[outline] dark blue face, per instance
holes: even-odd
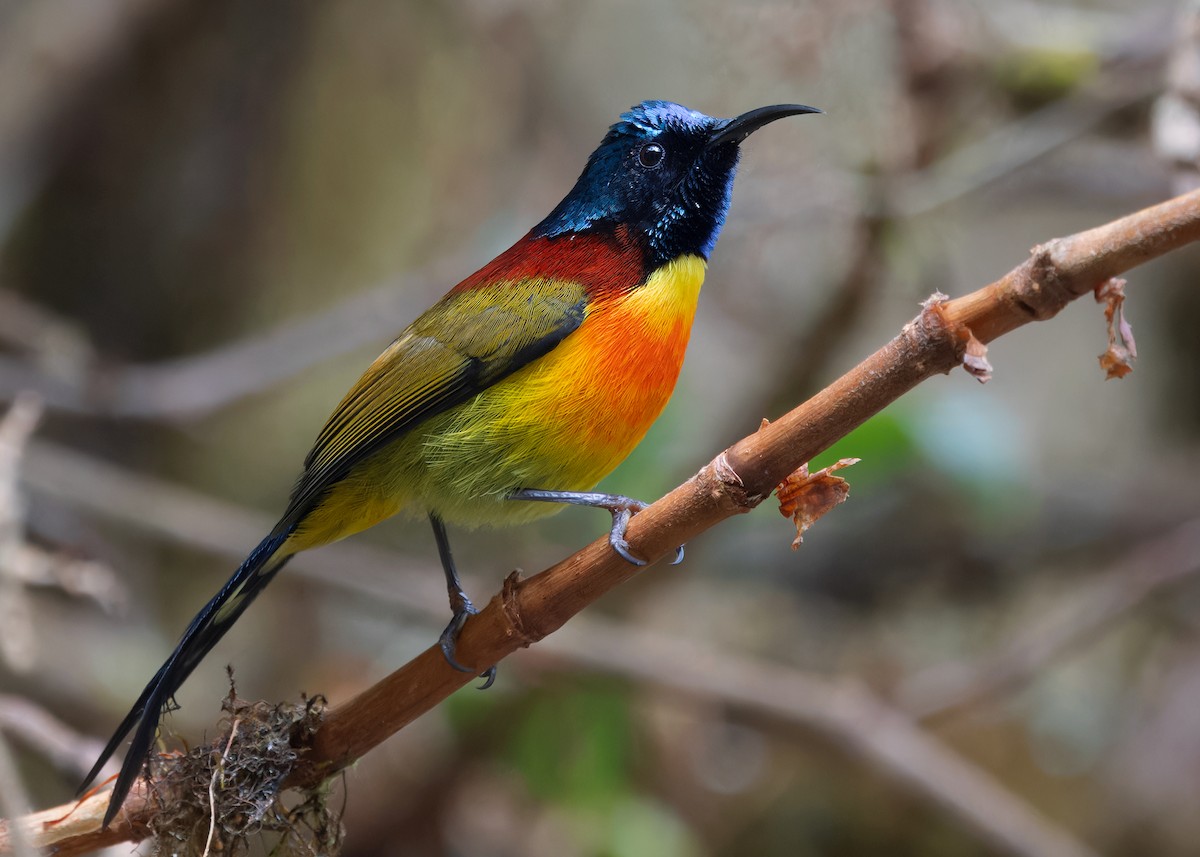
[[[687,253],[709,257],[725,220],[739,156],[739,137],[713,143],[713,138],[733,120],[713,118],[670,102],[646,101],[623,114],[591,157],[573,189],[545,220],[534,229],[533,234],[546,237],[626,226],[645,238],[653,267]]]

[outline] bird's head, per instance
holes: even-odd
[[[667,101],[645,101],[623,114],[591,156],[573,189],[544,221],[534,228],[534,236],[550,237],[626,226],[644,237],[654,262],[663,263],[686,253],[709,257],[725,220],[742,141],[756,129],[785,116],[822,112],[804,105],[773,105],[753,110],[731,119],[711,117]]]

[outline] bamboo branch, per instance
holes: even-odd
[[[633,551],[654,563],[717,522],[755,507],[790,473],[931,375],[951,371],[969,352],[979,359],[983,344],[1032,321],[1050,319],[1068,304],[1130,268],[1200,239],[1200,190],[1096,228],[1035,247],[1030,258],[999,281],[954,301],[936,295],[896,338],[813,398],[724,451],[692,478],[634,517],[627,533]],[[641,570],[622,561],[603,538],[528,580],[511,574],[501,591],[465,628],[458,647],[458,659],[481,670],[556,630],[581,609]],[[342,769],[472,679],[448,666],[435,645],[374,686],[330,712],[287,786],[310,786]],[[83,854],[122,831],[131,839],[144,827],[151,810],[143,787],[126,805],[115,826],[101,835],[97,815],[91,830],[55,839],[59,854]],[[0,853],[5,853],[8,827],[0,825]],[[1031,854],[1008,843],[1002,843],[1011,854]]]

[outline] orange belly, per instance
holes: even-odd
[[[706,264],[700,257],[683,257],[657,270],[635,291],[598,300],[589,306],[583,325],[552,351],[470,401],[434,419],[423,431],[419,458],[425,467],[418,496],[423,506],[459,524],[510,523],[552,513],[556,508],[544,504],[503,502],[504,495],[518,487],[579,491],[591,489],[632,451],[668,402],[682,365]]]
[[[432,418],[355,467],[305,520],[303,541],[322,544],[367,527],[399,511],[433,512],[449,523],[466,526],[515,524],[552,514],[562,508],[556,504],[508,501],[504,498],[516,488],[574,491],[590,490],[631,452],[669,401],[683,361],[706,264],[700,257],[683,257],[657,270],[635,291],[596,300],[588,308],[584,322],[555,349],[466,402]]]

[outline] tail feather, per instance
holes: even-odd
[[[103,825],[108,826],[119,810],[147,760],[156,737],[161,712],[197,665],[232,626],[257,595],[283,566],[292,555],[275,556],[290,535],[290,530],[269,536],[257,546],[229,580],[192,620],[173,652],[146,686],[106,746],[79,789],[80,795],[85,791],[126,736],[132,731],[133,738],[115,783]]]

